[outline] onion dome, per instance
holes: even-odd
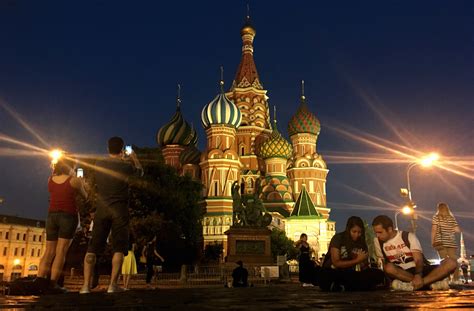
[[[321,126],[319,121],[314,114],[310,112],[307,106],[305,101],[304,90],[304,81],[302,81],[302,92],[301,101],[300,105],[295,114],[290,120],[288,124],[288,132],[290,136],[299,133],[308,133],[316,135],[319,135],[320,130]]]
[[[179,158],[181,165],[190,164],[199,164],[200,160],[201,152],[193,145],[192,145],[188,147],[181,153]]]
[[[196,130],[188,122],[184,120],[180,108],[181,99],[179,94],[180,86],[178,85],[179,91],[178,89],[177,106],[176,111],[171,120],[160,129],[157,134],[157,140],[158,144],[162,146],[171,145],[181,145],[183,146],[196,145],[198,139]]]
[[[260,156],[265,159],[277,157],[281,158],[288,159],[292,156],[293,149],[291,144],[284,138],[281,135],[277,128],[276,124],[276,120],[274,118],[274,124],[272,133],[269,139],[263,143],[260,149]]]
[[[201,120],[205,129],[212,125],[225,125],[236,128],[240,125],[242,119],[242,115],[240,109],[224,94],[223,87],[224,83],[222,78],[220,82],[221,88],[221,92],[209,103],[203,108],[201,115]]]

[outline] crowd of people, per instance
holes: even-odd
[[[446,203],[439,203],[437,213],[433,216],[431,245],[437,250],[441,260],[439,265],[432,264],[425,258],[420,242],[415,234],[411,232],[396,230],[390,217],[383,215],[376,216],[372,222],[372,227],[376,237],[374,241],[375,257],[371,262],[366,238],[364,222],[360,217],[353,216],[348,219],[345,231],[336,234],[331,240],[323,261],[319,265],[310,259],[311,249],[307,241],[307,236],[304,232],[294,246],[300,249],[299,266],[299,279],[303,286],[318,286],[324,291],[365,291],[390,285],[392,290],[411,291],[423,289],[443,290],[450,289],[450,284],[459,284],[459,271],[455,233],[461,233],[460,228]],[[467,271],[464,278],[467,284]]]
[[[143,169],[136,155],[133,150],[126,152],[123,139],[119,137],[113,137],[108,140],[108,157],[97,161],[94,167],[94,185],[97,196],[94,209],[90,214],[92,220],[90,224],[81,229],[77,200],[77,196],[82,196],[83,200],[88,200],[87,184],[80,177],[76,177],[74,173],[75,161],[71,157],[63,156],[53,166],[52,174],[48,181],[48,187],[50,198],[46,227],[46,250],[41,260],[37,278],[50,280],[51,291],[66,292],[61,277],[63,273],[67,253],[75,236],[78,250],[84,248],[85,254],[83,261],[84,277],[84,282],[79,294],[85,294],[90,293],[91,289],[97,286],[99,273],[97,265],[98,257],[102,255],[107,244],[111,247],[112,253],[110,282],[107,289],[108,293],[120,292],[129,289],[131,276],[137,274],[137,261],[135,255],[137,244],[130,232],[129,199],[129,177],[143,175]],[[158,253],[155,235],[143,249],[142,255],[145,259],[141,261],[147,268],[147,285],[158,267],[165,259]],[[121,273],[123,277],[123,287],[119,286],[118,281]]]
[[[419,240],[414,233],[395,230],[391,219],[384,215],[376,216],[372,223],[373,229],[376,235],[375,250],[380,266],[370,264],[364,223],[360,217],[353,216],[348,219],[345,231],[336,234],[331,240],[328,252],[317,265],[311,257],[313,251],[310,246],[307,235],[303,233],[296,245],[300,252],[299,261],[299,279],[303,286],[311,286],[318,285],[323,291],[363,291],[372,290],[390,280],[392,289],[409,291],[421,289],[449,289],[449,276],[452,272],[455,283],[459,277],[457,261],[457,244],[455,235],[460,229],[447,204],[441,202],[433,219],[431,243],[443,260],[439,265],[431,265],[425,260]],[[94,170],[94,184],[97,197],[91,226],[80,230],[84,238],[79,240],[79,244],[87,249],[83,261],[84,281],[79,293],[86,294],[98,284],[97,258],[102,254],[107,243],[111,245],[112,253],[110,282],[107,289],[108,293],[120,292],[129,289],[131,276],[137,274],[137,263],[146,264],[146,284],[150,288],[153,275],[157,273],[165,258],[158,252],[156,236],[152,237],[144,246],[138,263],[135,256],[137,245],[135,239],[130,236],[129,197],[129,177],[136,175],[143,175],[143,169],[134,151],[125,154],[123,138],[113,137],[108,140],[108,157],[97,161]],[[54,166],[52,174],[48,181],[50,199],[46,227],[46,250],[40,262],[38,277],[50,280],[51,288],[63,292],[61,277],[66,259],[66,255],[80,224],[76,197],[81,196],[84,200],[88,199],[87,186],[81,178],[74,176],[74,160],[68,157],[62,157]],[[239,261],[239,267],[232,273],[235,281],[234,287],[247,286],[247,276],[244,272],[243,264]],[[124,287],[118,286],[119,274],[123,275]]]

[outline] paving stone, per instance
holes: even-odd
[[[371,292],[335,293],[322,292],[317,288],[304,288],[294,282],[289,284],[271,284],[267,286],[248,288],[163,288],[152,290],[137,289],[115,294],[108,294],[103,291],[96,292],[86,295],[80,295],[76,292],[58,295],[47,295],[39,297],[31,296],[22,297],[4,296],[0,297],[0,308],[54,309],[59,310],[194,310],[300,310],[333,309],[355,310],[364,309],[409,309],[413,308],[430,310],[447,308],[454,309],[474,309],[474,287],[461,287],[447,291],[392,292],[387,290],[379,290]]]

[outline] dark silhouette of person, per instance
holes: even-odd
[[[237,260],[238,267],[233,270],[232,275],[233,281],[232,286],[235,287],[248,287],[248,271],[247,269],[243,267],[243,263],[240,259],[238,262]]]

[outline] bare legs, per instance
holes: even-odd
[[[84,260],[84,283],[80,293],[86,293],[90,292],[91,282],[95,264],[96,264],[96,255],[92,253],[86,253]],[[123,262],[124,254],[120,252],[116,252],[113,256],[112,261],[112,268],[110,282],[109,287],[117,287],[117,284],[120,271]]]
[[[447,258],[441,262],[439,266],[432,271],[427,275],[423,277],[423,285],[429,285],[446,277],[457,267],[457,261],[451,258]],[[387,275],[394,279],[400,280],[404,282],[411,282],[414,276],[414,275],[398,267],[391,263],[386,263],[384,266],[384,270]]]
[[[66,239],[60,238],[56,241],[46,241],[46,249],[45,253],[41,259],[39,269],[38,276],[46,278],[49,274],[51,275],[50,279],[54,284],[58,280],[62,272],[64,265],[67,252],[71,244],[72,239]]]
[[[94,269],[96,262],[96,255],[93,253],[91,253],[87,252],[84,258],[84,281],[82,289],[81,288],[80,293],[86,293],[90,292],[91,282],[92,277]]]
[[[443,247],[439,249],[437,249],[439,255],[442,259],[451,258],[457,261],[458,258],[456,253],[457,249],[458,248],[447,248]],[[459,280],[459,268],[457,267],[454,272],[453,275],[453,281],[455,282]]]
[[[118,279],[123,262],[124,256],[124,254],[120,252],[116,252],[113,256],[112,261],[112,269],[111,273],[110,286],[117,286]]]
[[[125,289],[128,289],[131,275],[129,274],[123,274],[123,278],[124,286]]]

